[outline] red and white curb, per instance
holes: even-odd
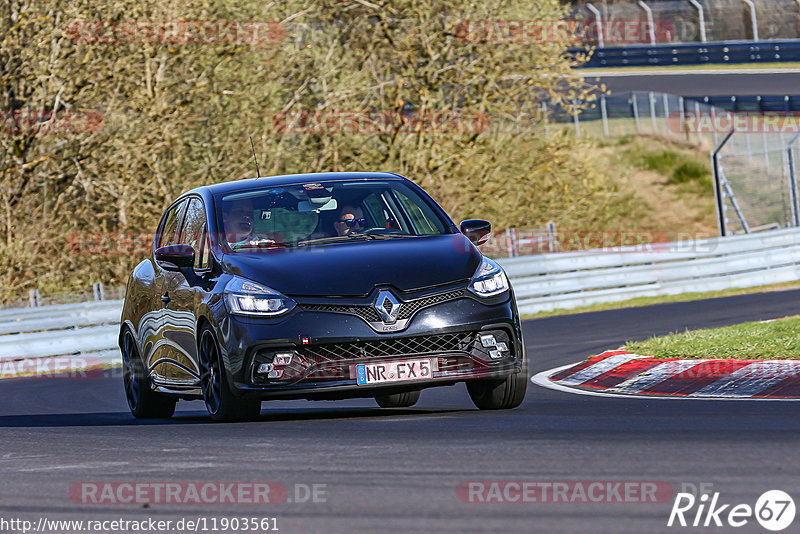
[[[662,396],[671,398],[800,400],[800,360],[743,360],[721,359],[659,359],[633,354],[623,350],[605,351],[582,362],[542,372],[531,378],[534,383],[541,386],[573,393],[620,397],[641,396],[646,397]]]

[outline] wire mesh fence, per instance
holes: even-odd
[[[717,192],[719,226],[721,235],[748,233],[770,229],[795,227],[800,225],[796,178],[797,161],[800,156],[797,133],[785,128],[778,132],[768,132],[762,120],[750,123],[761,127],[761,131],[734,131],[722,141],[713,159]],[[792,117],[790,115],[779,115],[778,118]]]
[[[579,1],[573,6],[571,16],[575,20],[591,21],[603,28],[603,44],[598,37],[589,43],[598,46],[618,46],[645,42],[666,43],[769,39],[791,39],[800,37],[800,4],[794,0],[753,0],[751,6],[741,0],[645,0],[640,2],[610,3],[598,0],[593,2]],[[641,35],[630,31],[631,27],[647,28],[647,24],[652,24],[656,31],[651,34]],[[591,34],[600,34],[599,30]]]

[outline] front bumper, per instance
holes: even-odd
[[[425,308],[416,312],[402,332],[378,333],[359,316],[310,310],[301,306],[281,320],[264,320],[238,316],[227,316],[221,321],[219,334],[231,387],[235,394],[248,397],[330,399],[371,396],[421,389],[475,379],[502,378],[520,371],[525,356],[518,316],[512,294],[489,304],[467,296]],[[355,372],[359,364],[371,364],[413,359],[428,359],[434,367],[433,376],[426,379],[358,385]],[[273,362],[277,354],[292,354],[292,364],[276,367],[282,371],[280,377],[269,378],[258,370],[260,364]],[[497,340],[506,343],[507,351],[491,354],[492,347],[483,347],[479,336],[493,333]]]

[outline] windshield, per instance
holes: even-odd
[[[361,240],[386,239],[449,233],[448,226],[426,200],[401,181],[362,181],[349,182],[316,182],[236,192],[221,196],[219,220],[222,244],[232,253],[261,248],[279,248]]]

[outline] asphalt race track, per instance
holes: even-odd
[[[626,69],[616,69],[613,75],[594,75],[586,74],[585,80],[589,83],[596,84],[604,83],[612,93],[636,91],[655,91],[685,96],[771,95],[795,95],[800,85],[800,74],[795,70],[787,72],[775,71],[749,71],[745,73],[730,70],[711,73],[702,71],[682,70],[664,73],[642,71],[638,74],[626,74]],[[636,67],[631,67],[629,71],[636,71]],[[708,69],[713,72],[713,65]]]
[[[712,484],[722,503],[753,505],[763,491],[779,488],[800,499],[800,404],[789,402],[614,399],[580,396],[530,385],[526,401],[518,410],[491,413],[474,410],[463,387],[424,391],[419,406],[409,410],[379,410],[371,400],[309,403],[304,401],[264,403],[259,422],[212,425],[199,403],[181,403],[175,419],[165,422],[136,422],[128,414],[119,378],[12,380],[0,382],[0,518],[163,519],[234,516],[277,517],[279,532],[662,532],[694,530],[666,526],[673,500],[656,503],[464,503],[457,498],[456,487],[464,481],[664,481],[679,492],[683,484]],[[797,314],[800,289],[688,303],[538,319],[525,322],[525,332],[532,373],[574,362],[603,349],[617,347],[627,339],[698,327],[710,327]],[[70,485],[90,481],[139,482],[198,481],[279,482],[288,488],[291,501],[273,505],[123,504],[76,504],[69,496]],[[296,502],[296,485],[324,484],[325,502]],[[763,532],[753,519],[740,532]]]

